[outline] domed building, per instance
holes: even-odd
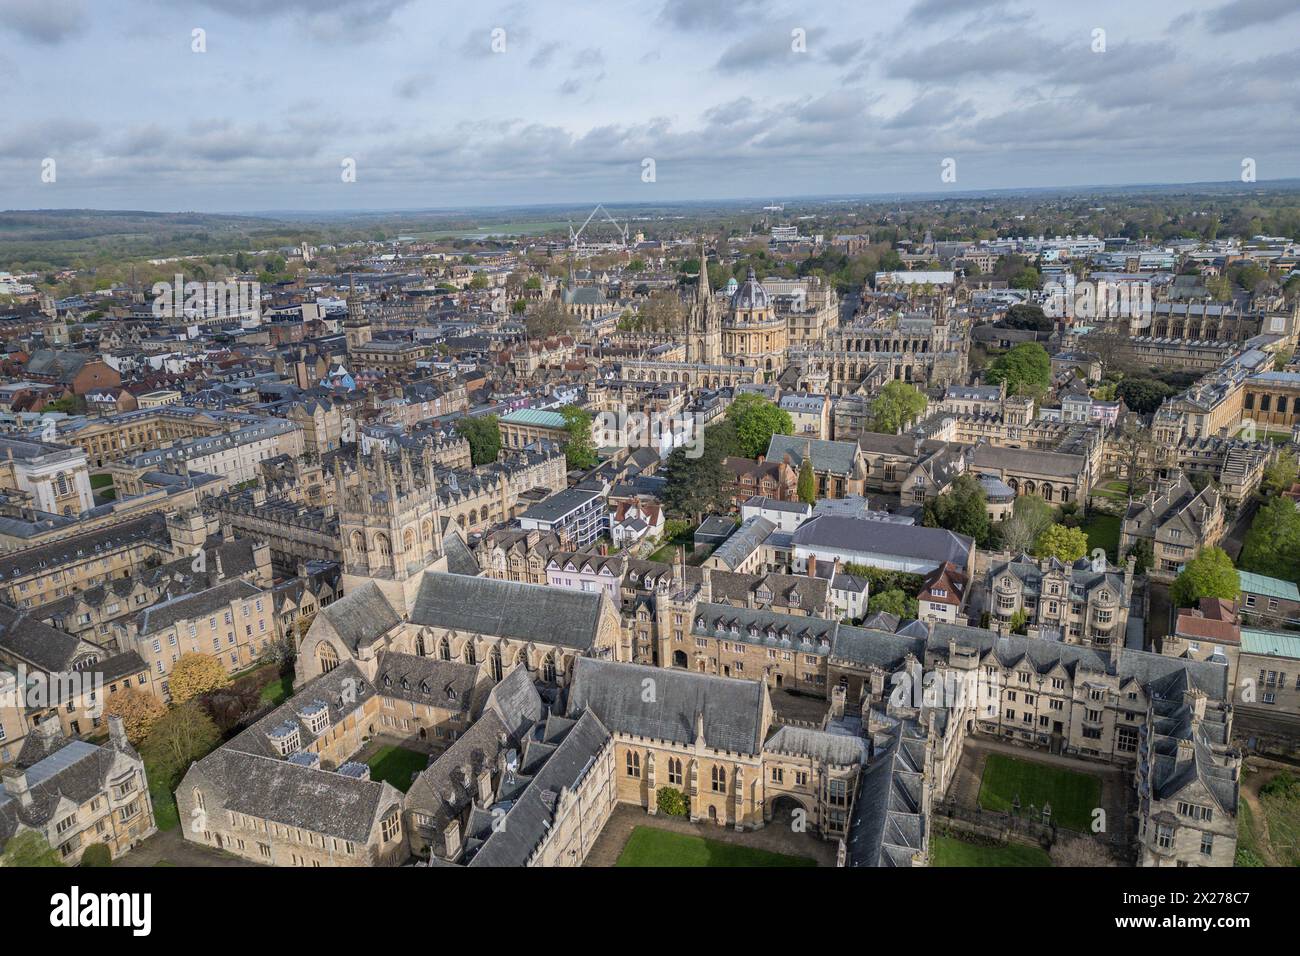
[[[731,298],[728,313],[722,324],[722,349],[725,359],[734,364],[754,365],[767,371],[780,370],[784,364],[788,339],[786,320],[777,314],[771,296],[757,279],[754,271],[751,267],[744,283],[740,284]]]

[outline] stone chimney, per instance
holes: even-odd
[[[816,577],[817,561],[815,554],[809,556],[807,563],[807,575],[811,578]]]
[[[712,569],[706,566],[702,570],[702,582],[700,594],[700,601],[704,603],[712,603],[712,588],[711,573]]]
[[[3,784],[4,791],[18,801],[21,806],[29,808],[32,804],[32,799],[29,789],[29,784],[25,772],[12,766],[4,769],[0,774]]]
[[[452,819],[444,828],[443,835],[444,839],[446,856],[453,861],[460,855],[461,847],[461,841],[460,824],[458,819]]]
[[[108,720],[109,733],[111,746],[120,751],[129,751],[131,747],[125,728],[123,717],[116,715],[109,715]]]
[[[221,556],[221,550],[219,547],[213,549],[214,578],[212,583],[219,583],[224,580],[224,573]]]
[[[493,800],[493,791],[490,771],[485,768],[479,771],[477,777],[477,796],[481,804],[485,807],[491,804]]]

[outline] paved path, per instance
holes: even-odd
[[[661,815],[651,816],[638,806],[620,804],[614,810],[583,865],[590,867],[607,867],[615,864],[634,828],[644,826],[692,835],[724,843],[736,844],[788,855],[813,858],[819,866],[831,867],[835,865],[836,844],[807,833],[797,833],[775,821],[762,829],[740,833],[731,828],[705,823],[692,824],[689,820]]]

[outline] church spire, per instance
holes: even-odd
[[[698,296],[701,301],[707,301],[711,295],[710,285],[707,270],[706,243],[702,236],[700,250],[700,272],[698,286]]]

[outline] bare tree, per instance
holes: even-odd
[[[1069,838],[1060,840],[1051,847],[1049,854],[1055,867],[1111,867],[1117,865],[1105,846],[1096,840],[1086,838]]]

